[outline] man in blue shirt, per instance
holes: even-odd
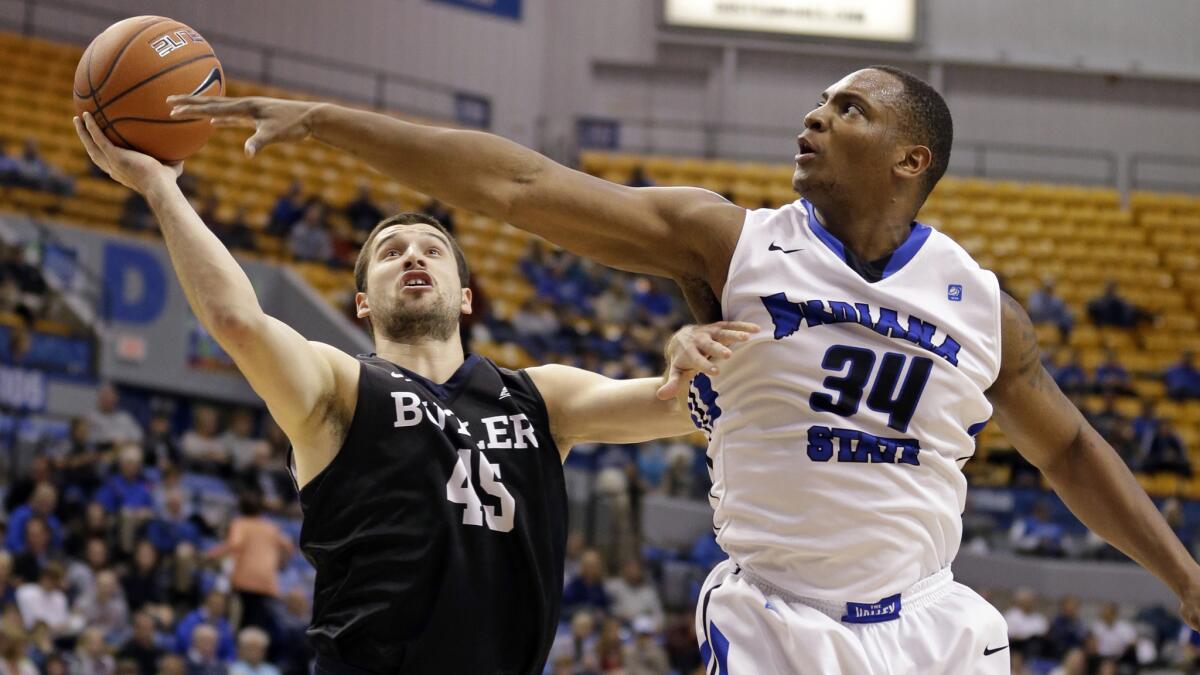
[[[143,450],[137,445],[130,444],[122,447],[119,453],[119,471],[110,477],[96,495],[96,499],[109,514],[130,513],[148,517],[151,513],[154,505],[154,501],[149,484],[142,475]]]
[[[1184,351],[1180,362],[1166,370],[1164,374],[1164,380],[1167,390],[1168,396],[1176,400],[1200,398],[1200,372],[1195,365],[1193,352],[1189,351]]]
[[[191,639],[196,626],[203,624],[211,626],[216,630],[218,638],[217,655],[224,663],[234,660],[236,648],[232,629],[226,617],[227,600],[224,592],[214,589],[208,592],[203,605],[185,616],[178,625],[176,631],[176,653],[187,654],[191,647]]]
[[[29,502],[15,509],[9,517],[7,534],[5,540],[5,548],[15,555],[23,553],[26,546],[25,538],[26,524],[31,517],[38,517],[44,520],[50,529],[52,549],[61,549],[63,541],[63,532],[61,523],[54,514],[57,504],[57,490],[48,483],[42,483],[35,488]]]

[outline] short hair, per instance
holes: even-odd
[[[446,236],[456,260],[460,284],[465,288],[469,287],[470,277],[469,268],[464,254],[456,239],[450,231],[436,219],[426,214],[407,212],[391,216],[379,222],[369,234],[359,252],[354,269],[356,291],[364,293],[367,289],[367,274],[373,251],[373,246],[380,231],[390,226],[423,224],[430,225]]]
[[[249,642],[257,642],[265,646],[269,645],[270,639],[268,634],[261,629],[254,626],[250,626],[241,630],[238,635],[238,644],[240,645]]]
[[[947,170],[953,142],[953,125],[951,113],[943,97],[932,86],[909,72],[891,66],[875,65],[867,68],[889,74],[899,80],[903,87],[903,106],[900,112],[904,133],[913,140],[929,148],[932,154],[930,165],[924,177],[924,195],[928,195]]]

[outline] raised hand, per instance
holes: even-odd
[[[311,135],[311,112],[323,104],[310,102],[260,97],[180,96],[167,97],[172,106],[171,117],[210,117],[215,125],[253,127],[256,131],[244,144],[246,154],[252,157],[265,146],[273,143],[301,141]]]
[[[143,194],[153,187],[164,182],[174,183],[182,172],[182,163],[166,164],[146,154],[118,147],[111,143],[100,128],[91,114],[86,112],[81,117],[74,117],[73,121],[78,135],[92,161],[113,179],[131,189]]]
[[[719,368],[716,364],[729,358],[733,353],[729,346],[748,340],[750,335],[758,331],[759,327],[753,323],[722,321],[709,324],[685,326],[673,335],[666,351],[669,362],[665,382],[657,391],[658,399],[667,400],[677,396],[696,373],[718,374]]]

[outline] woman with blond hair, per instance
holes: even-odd
[[[26,635],[23,629],[17,626],[5,624],[0,627],[0,675],[38,675],[38,671],[32,662],[26,657]]]

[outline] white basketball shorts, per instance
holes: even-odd
[[[794,596],[771,585],[728,560],[714,567],[702,589],[696,613],[696,628],[707,675],[965,675],[1009,675],[1010,669],[1006,621],[1001,614],[974,591],[954,581],[949,568],[930,576],[899,595],[868,604],[848,603],[836,604]]]

